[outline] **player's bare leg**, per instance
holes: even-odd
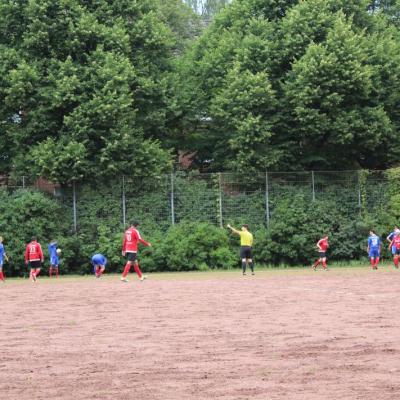
[[[327,265],[327,260],[325,256],[323,259],[322,257],[322,262],[323,270],[327,271],[328,270]]]

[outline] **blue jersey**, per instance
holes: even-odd
[[[55,242],[53,242],[48,245],[48,249],[50,257],[50,264],[54,266],[58,266],[59,262],[59,258],[57,252],[57,243]]]
[[[93,266],[99,266],[97,265],[105,266],[107,262],[107,259],[101,254],[95,254],[92,258],[92,262]]]
[[[396,232],[394,231],[390,233],[387,238],[388,240],[393,241]],[[393,244],[391,249],[393,256],[396,252],[396,248]]]
[[[1,242],[0,244],[0,266],[4,265],[3,264],[3,259],[5,251],[4,246]]]
[[[372,234],[374,235],[370,235],[368,239],[368,246],[370,249],[370,250],[374,249],[373,250],[379,249],[381,245],[381,240],[379,236]]]

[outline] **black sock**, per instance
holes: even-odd
[[[242,270],[244,274],[246,271],[246,262],[244,261],[242,261]]]
[[[249,261],[249,265],[251,269],[252,273],[254,273],[254,264],[252,260],[250,263]]]

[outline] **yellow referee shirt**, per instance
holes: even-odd
[[[253,241],[253,235],[248,231],[239,231],[240,238],[240,242],[241,246],[248,246],[252,247]]]

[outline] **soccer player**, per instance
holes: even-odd
[[[59,276],[59,258],[57,250],[57,242],[53,239],[48,246],[48,249],[50,258],[49,277],[51,278],[53,274],[54,271],[57,279]]]
[[[246,276],[246,268],[248,264],[251,270],[253,276],[254,274],[254,267],[252,251],[253,241],[253,235],[249,232],[247,224],[243,224],[240,231],[236,229],[229,224],[226,226],[234,233],[240,235],[240,255],[242,266],[242,274]]]
[[[316,270],[317,266],[321,263],[322,263],[323,269],[327,271],[327,263],[326,252],[329,247],[328,240],[328,236],[324,236],[324,237],[320,239],[317,243],[318,253],[319,251],[319,258],[313,265],[314,272]]]
[[[370,263],[373,269],[377,270],[381,251],[381,241],[380,237],[375,234],[374,230],[370,230],[370,235],[368,239],[368,245],[367,249],[368,255],[370,259]]]
[[[92,258],[91,260],[93,265],[96,278],[100,278],[101,276],[104,272],[107,261],[106,257],[101,254],[95,254]]]
[[[393,247],[395,248],[394,257],[393,255],[393,260],[395,268],[399,269],[399,265],[400,245],[400,230],[396,230],[393,238],[389,246],[389,249],[392,249],[392,253],[393,251]]]
[[[399,228],[396,226],[394,226],[394,230],[387,236],[386,240],[390,243],[392,243],[393,240],[396,233],[396,232],[400,232]],[[394,257],[396,253],[396,249],[394,245],[390,245],[389,248],[389,250],[391,251],[394,261]]]
[[[146,246],[150,246],[152,244],[142,239],[139,232],[137,228],[139,224],[136,220],[131,225],[131,227],[126,230],[124,234],[123,244],[122,251],[122,255],[127,257],[127,262],[124,268],[123,275],[122,273],[121,281],[128,282],[127,276],[130,270],[132,263],[135,271],[139,277],[142,282],[146,277],[142,273],[139,266],[137,258],[138,246],[139,242]]]
[[[27,244],[25,254],[25,263],[29,266],[30,270],[30,278],[32,282],[36,282],[41,269],[41,266],[44,260],[43,254],[41,246],[37,241],[37,237],[32,237],[30,243]]]
[[[7,262],[8,260],[8,258],[5,252],[4,246],[3,243],[3,238],[4,237],[0,236],[0,280],[3,282],[5,282],[5,277],[3,271],[3,266],[4,258]]]

